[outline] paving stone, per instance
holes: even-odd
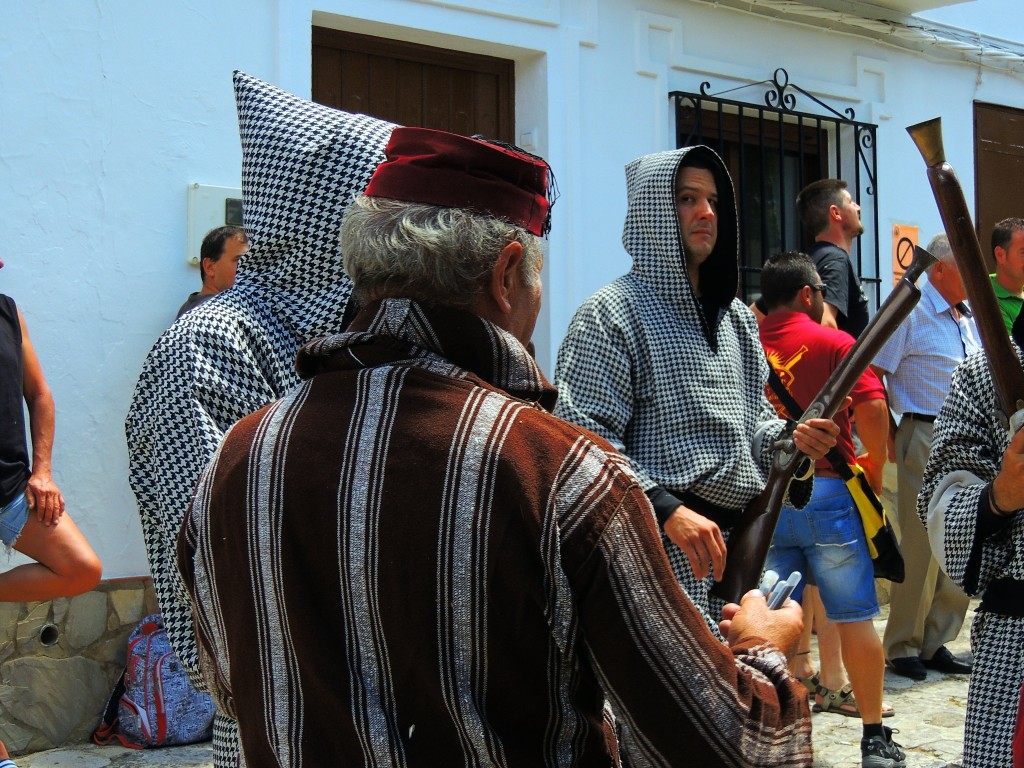
[[[56,749],[20,757],[17,761],[20,768],[126,768],[213,768],[212,747],[207,743],[147,750],[132,750],[117,746],[102,747],[92,744],[85,744],[78,747]]]
[[[123,667],[126,661],[127,641],[129,631],[126,627],[123,631],[91,646],[85,655],[102,663],[118,667]]]
[[[32,741],[34,734],[33,732],[20,726],[16,723],[10,722],[10,718],[4,718],[5,722],[0,723],[0,738],[11,753],[15,753],[24,751],[28,749]]]
[[[129,590],[123,589],[109,592],[109,597],[112,606],[111,617],[117,616],[121,626],[137,624],[143,615],[144,593],[137,589]],[[117,627],[109,627],[113,629]]]
[[[61,597],[52,601],[53,620],[55,624],[59,625],[63,622],[70,605],[70,598]]]
[[[38,635],[41,628],[49,622],[50,608],[50,602],[38,603],[30,610],[25,618],[17,623],[16,634],[18,649],[23,653],[29,650],[34,651],[39,649]]]
[[[107,620],[106,597],[104,593],[94,591],[72,598],[65,622],[65,634],[70,645],[76,649],[85,648],[104,634]]]
[[[18,724],[43,734],[51,744],[72,743],[86,739],[95,727],[109,691],[107,678],[100,663],[81,657],[62,659],[30,657],[15,660],[2,665],[4,685],[0,685],[0,700],[9,714]],[[67,702],[76,702],[80,706],[68,706]]]
[[[16,629],[22,609],[20,604],[16,603],[0,603],[0,643],[5,643],[11,641],[15,638]]]

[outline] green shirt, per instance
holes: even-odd
[[[1024,300],[1019,295],[1009,292],[999,284],[994,273],[990,277],[995,293],[1008,333],[1012,331],[1013,324],[1024,305]]]

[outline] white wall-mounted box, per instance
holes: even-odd
[[[187,232],[187,250],[186,257],[189,264],[198,267],[201,242],[206,234],[212,229],[229,224],[242,226],[242,193],[240,188],[216,186],[194,183],[188,185]]]

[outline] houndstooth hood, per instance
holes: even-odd
[[[294,366],[300,344],[342,329],[352,283],[343,271],[339,234],[342,215],[356,193],[362,192],[379,162],[394,125],[375,118],[332,109],[298,97],[238,71],[234,81],[241,137],[244,221],[252,249],[241,262],[235,285],[184,314],[160,336],[144,363],[126,421],[130,482],[137,499],[154,587],[174,650],[196,684],[202,686],[190,603],[175,566],[176,538],[201,472],[213,456],[224,433],[234,422],[285,394],[301,382]],[[232,726],[223,718],[215,731],[214,748],[216,765],[236,765],[239,752],[231,740]]]
[[[339,329],[352,284],[343,269],[339,238],[342,216],[355,195],[363,191],[377,165],[384,160],[383,148],[394,125],[365,115],[347,113],[300,98],[236,70],[234,80],[243,158],[242,173],[244,220],[251,247],[239,267],[236,285],[243,289],[248,283],[275,297],[281,315],[287,318],[300,342]]]
[[[683,306],[685,315],[692,311],[701,318],[686,267],[686,261],[675,204],[675,179],[684,159],[691,153],[699,153],[713,166],[718,194],[718,234],[716,246],[701,268],[701,285],[704,296],[723,311],[735,297],[738,281],[738,235],[736,201],[732,182],[723,162],[713,150],[704,145],[642,156],[626,165],[628,207],[621,241],[633,260],[632,273],[651,286],[664,298]]]

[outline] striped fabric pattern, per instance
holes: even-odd
[[[312,343],[300,354],[299,369],[309,378],[292,394],[233,426],[203,478],[179,541],[179,567],[194,601],[204,672],[218,705],[238,719],[247,766],[346,764],[374,766],[606,766],[618,764],[615,735],[606,718],[606,700],[641,741],[637,765],[811,765],[807,695],[788,674],[782,653],[756,640],[731,650],[713,637],[672,576],[645,496],[627,462],[601,439],[549,415],[553,392],[524,348],[505,332],[469,313],[389,299],[364,309],[349,332]]]

